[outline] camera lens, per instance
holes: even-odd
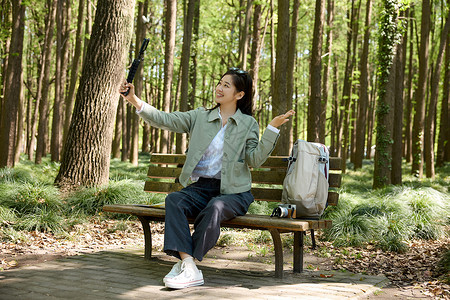
[[[279,207],[279,212],[280,210],[279,216],[282,217],[287,217],[288,215],[288,209],[285,207]]]

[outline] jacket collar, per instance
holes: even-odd
[[[219,114],[219,107],[218,107],[209,112],[208,121],[211,122],[212,122],[218,119],[220,119]],[[232,119],[235,121],[236,125],[239,125],[240,120],[244,117],[244,115],[239,108],[234,112],[236,113],[229,118]]]

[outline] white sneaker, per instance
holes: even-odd
[[[167,279],[168,278],[172,278],[180,274],[182,270],[181,268],[182,262],[181,260],[174,265],[169,273],[163,278],[163,282],[165,283]]]
[[[174,277],[170,278],[166,278],[165,282],[165,286],[168,288],[177,289],[181,289],[189,287],[198,286],[204,284],[203,276],[201,271],[188,266],[182,262],[181,267],[182,270],[180,274]]]

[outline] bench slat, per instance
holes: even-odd
[[[282,193],[282,189],[264,188],[255,188],[257,187],[251,189],[251,191],[255,199],[255,200],[273,202],[281,202]],[[148,192],[161,193],[169,193],[181,190],[182,189],[182,185],[178,183],[166,182],[146,181],[145,184],[144,190]],[[328,191],[328,205],[336,206],[338,202],[339,196],[338,192],[332,191]]]
[[[239,216],[231,220],[222,223],[222,226],[226,227],[237,228],[246,227],[244,228],[261,229],[276,228],[281,230],[294,231],[306,231],[312,229],[321,229],[330,228],[326,226],[331,226],[331,222],[327,222],[326,220],[308,220],[279,218],[272,218],[269,216],[248,214],[244,216]],[[165,216],[165,210],[163,209],[140,205],[105,205],[102,209],[106,212],[130,214],[147,217],[152,220],[163,221]]]
[[[155,164],[184,164],[186,156],[183,154],[166,154],[154,153],[151,157],[151,162]],[[270,156],[263,165],[262,167],[269,168],[286,168],[288,163],[284,160],[288,156]],[[341,158],[337,157],[330,157],[330,170],[341,170]]]
[[[251,171],[252,177],[252,182],[256,183],[267,184],[277,184],[282,185],[285,176],[285,172],[276,171],[275,169],[270,171]],[[181,168],[175,168],[154,166],[150,166],[148,172],[147,176],[150,178],[171,178],[176,179],[181,173]],[[329,173],[329,187],[340,187],[341,183],[341,174]]]

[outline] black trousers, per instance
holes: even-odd
[[[165,202],[165,222],[164,251],[168,254],[180,258],[179,252],[185,252],[201,261],[206,253],[216,244],[220,234],[220,225],[222,221],[229,220],[237,216],[245,215],[254,199],[250,191],[236,194],[228,194],[224,195],[220,194],[220,180],[214,179],[200,178],[198,181],[177,192],[172,193],[167,196]],[[191,235],[187,217],[195,218],[194,231]]]

